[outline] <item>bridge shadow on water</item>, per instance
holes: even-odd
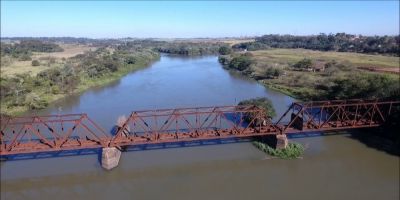
[[[157,144],[145,144],[128,146],[122,147],[122,151],[125,152],[143,151],[150,150],[168,149],[173,148],[180,148],[201,146],[216,145],[228,144],[237,143],[251,142],[254,138],[227,138],[223,139],[219,139],[205,140],[186,142],[176,142]],[[101,152],[102,152],[101,148],[95,148],[93,149],[69,150],[49,152],[35,153],[23,154],[3,156],[1,157],[1,161],[13,161],[35,159],[43,159],[50,158],[65,157],[85,155],[93,155],[97,154],[100,162],[101,158]]]

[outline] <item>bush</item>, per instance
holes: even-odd
[[[240,55],[242,56],[235,57],[230,61],[229,66],[230,67],[238,70],[241,71],[248,69],[253,62],[250,57],[245,55]]]
[[[33,93],[28,94],[26,97],[25,101],[25,105],[29,107],[29,109],[33,109],[32,110],[45,108],[48,104],[48,102],[47,101],[40,98],[37,94],[32,92]]]
[[[219,53],[219,54],[223,55],[227,55],[231,53],[232,51],[230,47],[228,46],[223,46],[221,47],[220,47],[218,51]]]
[[[269,117],[273,117],[276,115],[275,110],[272,104],[271,100],[270,100],[267,98],[263,97],[259,97],[259,98],[250,99],[241,101],[238,105],[253,105],[263,109]]]
[[[303,145],[302,145],[298,143],[289,143],[287,147],[284,149],[275,149],[271,147],[264,143],[258,141],[254,141],[253,144],[256,147],[262,151],[272,156],[284,159],[294,159],[299,157],[302,155],[303,155],[305,149],[304,149]]]
[[[333,84],[330,86],[326,92],[325,98],[330,99],[341,99],[364,98],[374,99],[377,98],[385,98],[391,96],[391,93],[400,90],[398,79],[388,78],[390,77],[386,75],[374,74],[356,74],[346,77],[339,77],[333,80]]]
[[[292,66],[295,68],[300,69],[306,69],[311,67],[312,65],[313,64],[311,59],[305,58],[302,60],[301,60]]]
[[[55,85],[51,87],[51,90],[52,94],[59,94],[60,93],[60,89],[59,86]]]
[[[278,77],[283,74],[283,70],[279,68],[278,68],[271,67],[267,68],[265,75],[268,77]]]
[[[37,60],[33,60],[31,64],[33,66],[40,66],[40,62]]]
[[[129,56],[125,58],[125,63],[128,64],[135,64],[136,62],[136,58],[133,56]]]
[[[223,65],[229,65],[230,61],[229,57],[227,56],[219,56],[218,59],[219,63],[221,63]]]

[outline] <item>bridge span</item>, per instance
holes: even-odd
[[[20,154],[98,148],[103,148],[103,158],[119,156],[121,147],[133,145],[196,141],[216,139],[276,135],[278,143],[277,148],[285,148],[287,143],[286,134],[294,134],[307,132],[374,127],[382,125],[394,111],[399,109],[400,101],[337,100],[331,101],[293,102],[287,110],[277,121],[273,122],[263,109],[255,106],[230,106],[169,109],[155,110],[135,111],[121,121],[113,133],[108,133],[85,114],[72,114],[39,116],[1,117],[0,152],[0,156],[4,156]]]

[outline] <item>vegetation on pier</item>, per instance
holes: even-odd
[[[291,159],[299,157],[303,154],[304,150],[304,148],[301,144],[297,143],[289,143],[287,147],[284,149],[275,149],[275,147],[272,147],[268,144],[262,140],[256,138],[254,142],[253,140],[253,145],[262,151],[272,156],[277,157],[284,159]],[[271,101],[267,98],[263,97],[259,97],[259,98],[250,99],[241,101],[238,105],[253,105],[263,109],[270,118],[275,117],[276,113]],[[251,121],[251,116],[247,116],[249,117],[248,121]]]
[[[298,143],[289,143],[287,147],[284,149],[276,149],[269,146],[265,143],[258,141],[253,141],[253,145],[257,148],[266,153],[274,157],[276,157],[284,159],[293,159],[301,157],[303,154],[305,149],[304,148],[302,144]]]

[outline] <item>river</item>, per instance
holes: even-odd
[[[101,168],[96,154],[38,159],[17,160],[1,162],[1,200],[20,199],[26,200],[33,199],[165,199],[342,199],[399,199],[399,158],[369,147],[346,134],[328,136],[293,138],[291,140],[305,144],[307,148],[303,158],[294,160],[271,159],[248,143],[238,143],[124,152],[121,158],[119,166],[111,171],[106,171]],[[40,111],[40,114],[79,113],[87,113],[89,117],[110,131],[119,115],[128,115],[135,110],[226,105],[235,105],[241,100],[256,97],[267,97],[272,100],[278,116],[284,112],[293,99],[285,95],[265,88],[256,82],[222,68],[215,56],[192,57],[164,56],[147,68],[131,73],[107,86],[93,88],[81,94],[68,97],[52,104],[46,109]]]

